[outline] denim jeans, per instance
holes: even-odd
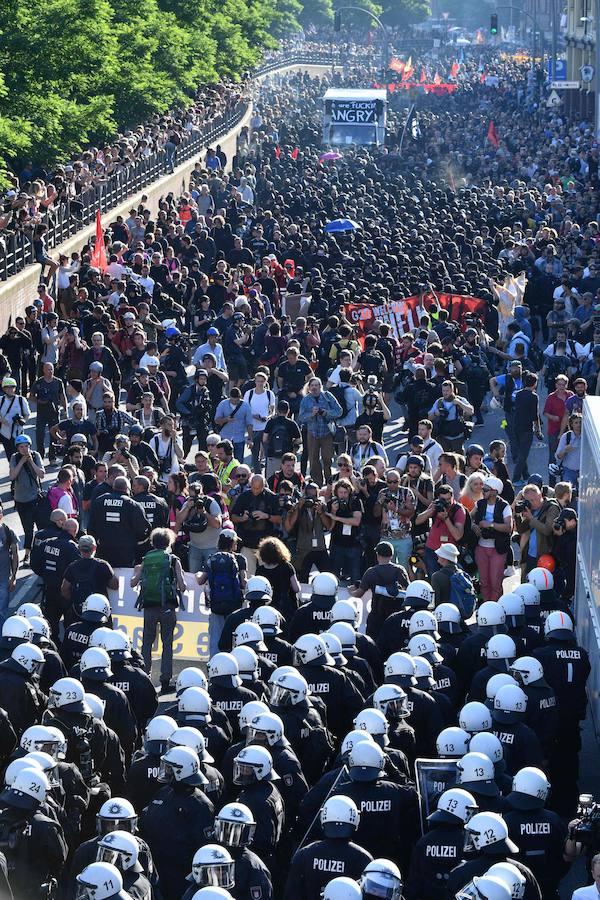
[[[262,462],[260,459],[260,450],[262,443],[263,431],[254,432],[252,451],[252,469],[254,473],[260,474],[262,471]]]
[[[211,657],[219,651],[219,642],[223,629],[226,617],[222,615],[210,612],[209,619],[209,653]]]
[[[360,562],[361,556],[358,545],[350,547],[340,546],[332,543],[330,547],[330,556],[331,566],[335,574],[340,578],[345,573],[354,584],[360,581]]]
[[[216,552],[216,548],[201,549],[194,546],[190,543],[188,546],[188,555],[189,561],[188,568],[189,572],[194,573],[204,570],[208,559]]]
[[[561,480],[570,483],[573,487],[577,487],[579,475],[579,470],[576,470],[563,466],[562,472],[562,476]]]
[[[393,538],[385,537],[383,539],[391,543],[394,549],[394,561],[408,569],[410,557],[413,551],[413,538],[409,536],[402,538]]]
[[[8,587],[8,571],[0,580],[0,623],[3,623],[4,621],[10,614],[8,607],[10,597]]]
[[[244,463],[244,459],[246,447],[245,441],[240,442],[236,442],[233,444],[234,450],[234,456],[240,463]]]
[[[162,683],[170,681],[172,676],[173,658],[173,634],[177,620],[177,614],[175,609],[170,607],[151,606],[144,609],[143,614],[143,631],[142,654],[147,674],[151,675],[152,659],[152,649],[159,627],[162,646],[160,678]]]

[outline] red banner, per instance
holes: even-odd
[[[400,338],[406,333],[418,327],[419,323],[419,306],[424,300],[419,296],[412,296],[405,299],[380,306],[373,306],[366,304],[345,304],[345,316],[356,329],[356,335],[362,346],[366,335],[375,320],[389,324],[395,337]],[[463,329],[467,327],[463,320],[466,313],[475,313],[483,317],[486,310],[486,301],[470,296],[441,293],[434,296],[425,297],[425,306],[422,312],[427,312],[430,305],[436,302],[440,308],[449,310],[451,320],[460,324]]]
[[[437,83],[415,82],[401,81],[403,82],[395,82],[385,85],[378,83],[373,84],[373,88],[386,88],[391,93],[402,90],[409,90],[415,88],[422,90],[426,93],[432,93],[438,95],[452,93],[458,89],[459,85],[455,83]]]

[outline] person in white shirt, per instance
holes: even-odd
[[[173,418],[165,415],[161,422],[161,431],[151,438],[150,445],[158,457],[160,465],[159,480],[164,483],[168,482],[169,475],[178,474],[181,469],[180,463],[185,459],[182,445],[176,433]]]
[[[343,349],[339,351],[338,360],[338,364],[328,376],[327,384],[327,388],[339,386],[340,382],[339,374],[341,369],[345,368],[354,369],[354,360],[352,352],[348,350]]]
[[[434,482],[439,476],[439,462],[441,454],[444,452],[441,444],[432,438],[433,423],[428,419],[424,419],[418,422],[418,435],[423,441],[423,447],[421,452],[428,458]]]
[[[192,358],[192,364],[198,367],[201,366],[203,356],[207,353],[212,353],[215,357],[218,370],[227,370],[222,346],[218,341],[220,333],[218,329],[212,326],[207,329],[207,341],[196,349]]]
[[[571,900],[600,900],[600,854],[596,854],[592,859],[591,864],[591,871],[594,884],[576,889],[573,893]]]
[[[268,419],[274,415],[276,398],[274,392],[268,388],[267,376],[260,371],[255,374],[255,387],[245,392],[243,399],[249,404],[252,414],[252,465],[254,473],[261,473],[260,451],[264,431]]]

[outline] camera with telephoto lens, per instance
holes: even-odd
[[[528,499],[523,498],[516,503],[514,508],[516,513],[521,513],[526,510],[531,510],[531,503]]]
[[[553,529],[557,531],[562,531],[565,527],[567,520],[568,522],[568,518],[565,514],[564,509],[557,517],[553,523]]]
[[[447,410],[443,403],[444,402],[440,402],[437,408],[437,412],[440,419],[447,419],[449,415],[449,410]]]
[[[449,509],[450,503],[446,500],[440,497],[434,501],[434,509],[436,513],[440,513],[445,512]]]
[[[593,795],[589,794],[581,794],[578,799],[578,804],[575,823],[569,828],[569,838],[574,841],[580,842],[589,851],[595,851],[600,844],[600,804],[595,801]]]

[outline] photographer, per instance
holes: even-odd
[[[552,553],[553,533],[553,525],[561,510],[560,504],[553,498],[545,499],[541,490],[536,485],[527,485],[522,492],[523,499],[515,504],[516,529],[521,536],[521,571],[523,581],[531,569],[538,566],[537,560],[542,555]]]
[[[489,387],[490,372],[485,354],[479,343],[480,335],[475,327],[468,327],[464,333],[464,341],[461,358],[462,370],[462,375],[468,386],[469,396],[472,402],[477,425],[483,425],[483,417],[481,411],[481,405]],[[481,321],[476,317],[472,317],[472,321],[481,328]]]
[[[556,458],[561,464],[561,480],[569,482],[576,490],[578,483],[581,460],[581,446],[582,414],[574,413],[568,418],[569,429],[561,436],[556,449]]]
[[[424,521],[419,522],[419,516],[432,502],[434,494],[434,486],[430,475],[425,473],[425,457],[415,454],[409,456],[406,460],[406,471],[401,477],[400,482],[401,486],[410,488],[414,492],[416,499],[416,516],[413,536],[415,545],[422,546],[427,532],[427,526]]]
[[[417,527],[424,525],[428,525],[428,533],[425,545],[425,562],[429,578],[440,568],[436,552],[443,544],[450,543],[458,546],[463,537],[467,513],[460,503],[454,500],[452,488],[447,485],[441,485],[437,490],[437,496],[416,518],[415,523]]]
[[[17,436],[15,443],[16,449],[10,460],[9,478],[13,486],[15,506],[24,531],[24,553],[23,565],[28,566],[33,539],[33,531],[40,484],[44,477],[45,473],[41,457],[36,451],[32,451],[30,438],[24,434]]]
[[[372,385],[369,380],[373,375],[367,378],[367,384],[362,399],[363,410],[356,419],[355,426],[356,431],[363,426],[370,426],[374,442],[381,444],[383,437],[383,430],[385,425],[391,418],[391,413],[384,400],[383,394]]]
[[[416,499],[414,493],[411,489],[399,486],[400,478],[399,472],[395,469],[389,469],[385,472],[386,486],[380,493],[374,506],[374,515],[381,518],[381,538],[393,545],[395,556],[395,562],[407,569],[411,554],[413,550],[412,525],[416,507]]]
[[[176,513],[176,525],[178,530],[189,536],[188,552],[189,556],[188,571],[196,573],[204,569],[209,558],[217,549],[219,534],[222,527],[222,520],[221,509],[216,500],[203,494],[201,482],[196,482],[189,485],[189,496],[183,505]]]
[[[446,451],[461,451],[466,433],[465,417],[473,417],[474,407],[464,398],[454,394],[454,387],[451,381],[443,381],[442,386],[442,396],[429,411],[430,416],[433,420],[437,437]]]
[[[380,493],[386,486],[385,480],[379,477],[374,466],[368,464],[363,468],[360,479],[354,481],[358,494],[363,504],[363,514],[359,536],[359,540],[362,550],[361,570],[364,571],[371,566],[375,565],[375,546],[380,542],[381,526],[381,514],[375,516],[375,506]]]
[[[330,553],[332,569],[338,578],[346,577],[354,584],[358,584],[360,577],[360,555],[357,551],[357,539],[363,513],[363,505],[358,495],[354,493],[352,482],[348,479],[339,479],[333,489],[333,496],[327,505],[327,516],[331,530]]]
[[[15,452],[15,438],[22,433],[25,425],[31,414],[27,400],[17,392],[17,381],[8,375],[2,379],[2,394],[0,398],[0,441],[4,447],[8,461]]]
[[[161,421],[161,431],[152,437],[149,444],[159,460],[159,478],[164,483],[168,482],[169,475],[178,474],[185,456],[175,428],[174,419],[170,416],[165,416]]]
[[[118,434],[115,439],[115,449],[104,454],[102,460],[108,468],[115,464],[121,465],[125,468],[127,476],[132,479],[139,474],[139,463],[137,459],[131,452],[129,438],[123,434]]]
[[[281,516],[277,496],[266,487],[266,481],[262,475],[254,474],[250,481],[250,490],[240,494],[232,505],[231,512],[231,519],[243,544],[242,551],[248,565],[248,576],[252,577],[255,573],[258,548],[260,541],[265,537],[273,535],[275,526],[281,525]]]
[[[206,449],[206,438],[212,429],[213,411],[213,405],[207,383],[208,373],[206,369],[200,368],[196,370],[194,383],[187,386],[177,399],[175,403],[175,407],[182,417],[183,449],[186,458],[193,444],[193,432],[195,432],[198,440],[198,448],[202,450]]]
[[[502,593],[504,573],[513,525],[512,511],[508,503],[499,496],[503,488],[503,482],[495,476],[488,476],[484,479],[483,492],[483,499],[476,504],[472,518],[473,523],[472,530],[478,540],[475,550],[475,558],[479,572],[483,600],[498,600]]]
[[[553,524],[554,543],[552,554],[557,564],[557,570],[554,574],[555,588],[567,606],[573,598],[575,591],[577,532],[578,519],[576,511],[570,508],[566,508],[561,510]]]
[[[296,553],[294,555],[294,564],[300,582],[307,583],[309,578],[309,574],[313,565],[321,572],[331,570],[330,562],[324,534],[330,529],[330,520],[327,514],[326,508],[319,494],[318,486],[313,481],[306,481],[300,500],[288,510],[284,522],[285,531],[289,534],[295,532]]]

